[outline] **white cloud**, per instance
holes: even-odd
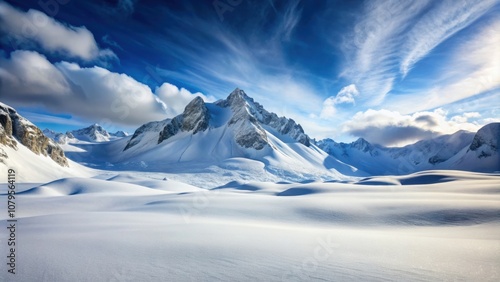
[[[195,93],[192,93],[184,88],[179,89],[178,87],[169,83],[164,83],[155,90],[155,94],[167,105],[167,109],[166,109],[168,116],[175,116],[182,113],[184,110],[185,106],[197,96],[201,97],[204,101],[209,102],[215,101],[215,98],[211,96],[208,97],[199,92]]]
[[[349,121],[344,124],[343,128],[344,132],[357,137],[362,137],[371,142],[387,146],[406,145],[420,140],[437,136],[437,135],[450,134],[460,130],[477,131],[480,126],[476,123],[471,123],[468,119],[481,117],[478,113],[465,113],[462,115],[449,118],[444,110],[440,109],[430,112],[418,112],[411,115],[403,115],[398,112],[385,110],[374,110],[370,109],[364,112],[359,112]]]
[[[486,118],[481,121],[485,124],[494,123],[500,123],[500,118]]]
[[[359,95],[359,92],[354,84],[351,84],[341,89],[338,93],[334,99],[335,104],[350,103],[355,103],[354,98],[355,97]]]
[[[87,61],[115,59],[116,55],[110,49],[100,49],[97,44],[92,33],[85,27],[77,27],[65,24],[58,21],[37,10],[31,9],[26,12],[17,9],[2,1],[0,4],[0,19],[2,24],[0,26],[0,32],[5,34],[5,38],[8,39],[15,49],[24,48],[39,47],[49,53],[53,53],[64,56],[68,58],[76,58]]]
[[[13,106],[41,106],[55,113],[68,113],[95,122],[106,123],[111,122],[128,126],[136,126],[154,120],[160,120],[167,117],[166,106],[154,95],[149,87],[124,74],[114,73],[99,67],[83,68],[76,64],[65,62],[51,64],[44,56],[32,51],[16,51],[11,53],[11,58],[0,58],[0,99]]]
[[[67,96],[71,91],[71,86],[62,73],[51,63],[43,56],[36,52],[32,51],[13,51],[10,58],[0,57],[0,91],[2,96],[22,97],[28,101],[34,100],[43,95],[59,96],[60,97]]]
[[[477,112],[468,112],[461,115],[457,115],[452,117],[450,120],[453,122],[460,123],[466,123],[469,119],[474,118],[479,118],[482,116]]]
[[[354,84],[352,84],[342,88],[337,94],[336,96],[331,96],[323,102],[323,107],[321,111],[320,117],[326,119],[331,118],[335,116],[336,110],[335,105],[349,103],[355,104],[355,97],[359,95],[359,92]]]

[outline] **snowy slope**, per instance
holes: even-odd
[[[0,145],[0,153],[5,153],[8,157],[4,159],[0,163],[0,170],[4,172],[0,176],[0,183],[7,183],[7,175],[6,171],[13,168],[16,172],[16,182],[44,182],[66,177],[89,177],[98,173],[70,159],[68,161],[68,166],[61,166],[53,161],[50,157],[36,154],[24,146],[22,145],[18,145],[17,149]]]
[[[491,123],[481,128],[475,135],[470,145],[463,149],[458,154],[442,165],[456,169],[483,172],[500,172],[500,123]]]
[[[299,179],[305,174],[311,176],[336,178],[340,177],[339,173],[350,175],[363,175],[360,171],[329,156],[313,144],[300,126],[292,120],[268,112],[259,104],[245,94],[242,90],[237,89],[230,94],[226,100],[221,100],[215,103],[204,103],[201,98],[197,98],[187,105],[184,113],[170,120],[147,124],[138,129],[125,147],[123,152],[115,158],[113,162],[142,162],[151,163],[156,166],[167,163],[218,163],[231,158],[244,158],[258,161],[264,164],[266,171],[286,179],[289,177]],[[163,127],[158,135],[158,130]]]
[[[67,153],[70,158],[95,167],[120,170],[162,171],[166,172],[177,171],[187,173],[202,173],[211,169],[219,171],[223,176],[248,178],[265,181],[278,181],[285,180],[302,181],[308,179],[344,179],[346,175],[365,176],[365,173],[330,156],[313,144],[300,126],[292,120],[268,112],[259,104],[245,94],[242,90],[236,89],[227,99],[207,104],[200,98],[196,98],[186,106],[184,113],[174,118],[145,124],[137,129],[132,136],[105,143],[83,144],[72,144],[83,151],[71,147],[72,151]]]
[[[33,182],[48,181],[63,177],[74,176],[88,176],[92,174],[91,170],[80,165],[66,158],[63,151],[59,145],[44,135],[40,129],[23,117],[18,114],[15,109],[0,102],[0,169],[5,172],[9,169],[14,169],[16,172],[16,181],[21,182]],[[0,174],[0,182],[7,182],[7,172]]]

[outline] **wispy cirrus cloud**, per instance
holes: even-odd
[[[60,22],[40,11],[32,9],[25,12],[14,7],[0,0],[0,31],[3,35],[3,39],[9,41],[13,47],[17,49],[19,47],[31,49],[33,47],[40,48],[49,53],[59,55],[68,58],[74,58],[86,61],[104,61],[117,59],[116,55],[109,49],[100,49],[92,33],[85,27],[76,27]]]
[[[425,9],[429,1],[398,1],[388,0],[386,1],[367,1],[364,6],[363,11],[357,18],[357,22],[352,31],[346,36],[342,47],[347,59],[346,65],[342,75],[348,80],[356,84],[365,96],[361,98],[367,103],[371,105],[379,104],[388,92],[392,89],[394,81],[397,75],[395,71],[398,67],[400,60],[399,51],[404,42],[404,36],[409,24]]]
[[[495,0],[425,1],[408,1],[387,0],[383,1],[366,1],[364,11],[360,16],[351,34],[344,41],[343,49],[348,59],[343,74],[346,79],[355,83],[365,95],[362,99],[369,106],[376,106],[381,104],[386,96],[393,88],[395,83],[403,78],[411,71],[412,67],[424,58],[436,47],[459,31],[469,26],[493,7],[499,1]]]
[[[403,55],[400,65],[400,71],[404,77],[411,69],[412,66],[423,58],[437,46],[452,36],[459,31],[468,26],[482,16],[498,2],[497,0],[468,0],[464,1],[448,0],[434,2],[435,7],[421,17],[410,30],[407,37],[402,51]]]
[[[467,41],[454,51],[448,62],[446,62],[441,75],[436,78],[436,86],[419,91],[415,91],[407,95],[399,95],[392,96],[385,106],[388,109],[396,110],[397,109],[403,113],[408,113],[436,108],[478,95],[488,92],[492,92],[489,97],[500,96],[500,54],[497,47],[500,46],[500,20],[491,20],[483,25],[480,30]],[[489,98],[489,106],[500,105],[499,99]]]
[[[312,85],[296,75],[296,68],[285,57],[285,48],[291,39],[302,17],[302,12],[299,1],[293,1],[274,8],[269,5],[258,5],[256,10],[251,12],[257,17],[234,30],[230,24],[232,19],[228,16],[222,24],[214,14],[214,18],[204,17],[198,17],[194,12],[192,17],[182,17],[172,11],[167,9],[161,12],[170,20],[174,20],[175,24],[190,29],[192,33],[172,28],[162,30],[164,36],[176,39],[169,41],[163,40],[157,36],[148,38],[155,47],[160,48],[189,66],[185,68],[168,69],[166,65],[158,67],[156,71],[162,78],[179,80],[191,85],[195,85],[206,93],[215,97],[224,98],[236,87],[240,87],[270,110],[280,115],[286,115],[299,121],[308,119],[309,114],[317,111],[324,99]],[[277,17],[270,18],[268,14],[277,14]],[[237,9],[244,9],[239,5]]]

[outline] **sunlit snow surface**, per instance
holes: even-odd
[[[240,181],[219,184],[215,173],[184,175],[139,172],[110,172],[91,178],[66,178],[43,184],[22,184],[18,185],[17,212],[17,275],[2,272],[3,281],[325,281],[500,281],[500,176],[452,171],[430,171],[407,176],[362,178],[336,182],[317,182],[303,183]],[[210,189],[193,185],[204,181],[214,184]],[[2,254],[7,254],[5,238],[2,238]],[[2,213],[3,226],[7,225],[6,213]]]

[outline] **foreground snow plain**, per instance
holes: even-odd
[[[3,281],[345,281],[430,281],[499,281],[500,274],[500,175],[449,171],[428,171],[406,176],[389,176],[341,181],[300,183],[236,181],[220,185],[214,179],[212,187],[199,187],[185,183],[201,183],[204,179],[192,180],[196,175],[181,175],[175,180],[169,175],[139,172],[111,172],[92,178],[66,178],[43,184],[22,184],[18,185],[17,275],[2,272]],[[2,225],[7,226],[6,215],[2,213]],[[7,253],[7,245],[2,243],[2,253]]]

